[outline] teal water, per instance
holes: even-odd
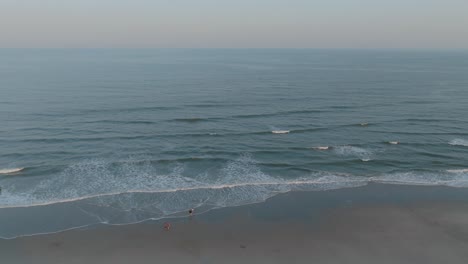
[[[323,190],[362,186],[370,182],[468,187],[468,52],[317,50],[25,50],[2,49],[0,56],[0,218],[16,219],[11,210],[19,208],[37,213],[66,206],[73,214],[87,215],[78,223],[60,220],[44,229],[40,227],[11,231],[0,228],[0,237],[50,232],[97,223],[124,224],[166,217],[194,208],[199,212],[215,208],[260,202],[276,194],[293,190]]]

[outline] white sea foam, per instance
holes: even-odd
[[[468,147],[468,140],[462,139],[455,139],[449,142],[450,145],[459,146],[464,146]]]
[[[272,133],[275,134],[286,134],[290,133],[290,130],[273,130]]]
[[[318,172],[291,179],[271,176],[262,171],[255,160],[250,155],[243,155],[237,159],[226,163],[218,172],[219,176],[201,174],[188,178],[183,175],[187,173],[182,165],[175,166],[167,173],[158,172],[152,164],[130,159],[119,163],[117,168],[109,162],[94,160],[72,165],[61,174],[34,184],[30,181],[24,186],[14,184],[17,179],[13,178],[5,179],[2,183],[3,191],[0,201],[0,208],[33,207],[74,203],[73,207],[85,214],[85,222],[78,222],[76,226],[97,223],[115,224],[119,225],[139,222],[150,219],[160,219],[184,212],[189,208],[199,208],[200,212],[222,207],[228,207],[261,202],[277,194],[292,191],[317,191],[364,186],[370,182],[411,185],[442,185],[456,187],[468,187],[468,169],[451,170],[444,172],[411,172],[386,174],[367,177],[329,172]],[[67,226],[64,228],[74,228],[74,226]],[[37,233],[45,231],[39,229]],[[360,149],[357,153],[364,152]],[[355,153],[356,149],[350,152]]]
[[[389,141],[388,143],[393,145],[397,145],[401,143],[398,141]]]
[[[288,179],[280,177],[274,177],[263,172],[252,157],[248,155],[243,155],[237,159],[229,162],[217,172],[218,176],[211,174],[203,174],[187,177],[184,166],[180,165],[174,167],[167,173],[161,173],[149,162],[136,162],[130,159],[123,162],[117,167],[111,163],[100,160],[92,160],[72,165],[61,173],[47,179],[34,183],[33,179],[26,185],[20,185],[13,178],[2,183],[3,191],[0,208],[11,207],[26,207],[89,200],[101,206],[107,206],[112,203],[114,207],[124,211],[137,208],[149,208],[155,212],[170,213],[203,204],[210,204],[214,206],[229,206],[261,201],[277,193],[286,192],[290,190],[308,188],[318,190],[324,189],[325,178],[327,188],[342,188],[350,183],[357,184],[371,182],[434,185],[464,186],[468,178],[468,169],[449,170],[445,173],[428,173],[414,172],[383,175],[370,178],[332,173],[315,173],[299,179]],[[361,148],[348,146],[333,148],[338,154],[358,157],[365,162],[371,160],[372,151]],[[166,199],[152,199],[141,201],[132,196],[156,194]]]
[[[436,172],[406,172],[404,173],[400,173],[388,174],[371,178],[373,182],[392,184],[414,185],[433,186],[439,186],[462,187],[468,187],[468,175],[464,174],[460,174]]]
[[[339,155],[346,156],[355,157],[360,159],[363,161],[367,161],[371,160],[373,155],[374,155],[374,152],[370,150],[358,147],[352,146],[339,146],[333,148],[334,152]]]
[[[58,229],[50,229],[44,230],[40,228],[27,234],[11,233],[7,228],[4,233],[0,226],[0,237],[9,238],[27,235],[50,233],[72,229],[78,226],[87,226],[99,223],[118,225],[142,222],[146,220],[185,215],[187,208],[200,208],[196,211],[205,212],[212,209],[229,206],[236,206],[261,202],[279,193],[293,191],[314,190],[318,191],[362,186],[366,184],[365,179],[343,175],[335,175],[328,173],[317,173],[308,177],[287,181],[273,178],[260,172],[254,168],[243,169],[238,166],[244,161],[235,161],[225,168],[232,176],[245,170],[256,173],[260,173],[259,177],[269,181],[261,182],[256,178],[258,182],[211,185],[203,187],[179,188],[173,190],[167,189],[158,191],[138,190],[132,190],[122,193],[110,193],[97,195],[93,197],[81,197],[73,199],[57,201],[44,204],[28,205],[37,206],[73,202],[77,203],[72,208],[78,210],[75,214],[83,214],[87,216],[78,221],[72,221],[69,226],[62,226]],[[235,178],[230,179],[235,182],[239,180]]]
[[[23,168],[13,168],[9,169],[0,169],[0,174],[10,174],[20,172],[25,169]]]
[[[312,149],[319,150],[328,150],[331,148],[328,146],[318,146],[316,147],[312,147]]]
[[[20,196],[5,192],[5,196],[8,196],[7,204],[1,205],[0,208],[12,208],[27,207],[42,206],[54,204],[80,201],[85,200],[90,200],[94,198],[107,198],[121,195],[142,194],[171,194],[195,191],[202,191],[206,193],[210,191],[215,191],[220,190],[224,192],[237,188],[241,189],[262,187],[260,188],[271,188],[272,193],[286,192],[295,189],[304,189],[303,185],[315,185],[315,190],[324,190],[340,188],[350,185],[354,186],[359,185],[359,186],[366,182],[365,178],[342,178],[344,177],[329,175],[331,176],[323,176],[316,179],[303,179],[287,181],[281,181],[245,183],[229,184],[211,185],[159,190],[144,190],[132,189],[121,192],[111,192],[66,199],[55,200],[47,202],[41,202],[37,200],[32,196]],[[326,188],[321,188],[321,184],[330,186]],[[28,204],[23,203],[29,200]]]
[[[153,164],[130,159],[116,163],[99,160],[92,160],[72,165],[61,173],[36,183],[34,179],[29,180],[28,184],[22,185],[20,180],[13,178],[3,179],[2,184],[3,190],[0,201],[0,208],[8,208],[56,205],[71,203],[94,223],[121,224],[133,223],[151,219],[159,219],[183,212],[190,208],[200,208],[199,212],[217,208],[261,202],[277,194],[292,191],[318,191],[363,186],[371,182],[391,184],[420,185],[441,185],[457,187],[468,187],[468,169],[451,170],[443,172],[414,172],[386,174],[366,177],[329,172],[316,172],[297,178],[274,177],[262,171],[255,160],[250,155],[242,155],[238,159],[225,163],[215,175],[206,173],[187,177],[184,165],[173,166],[172,170],[165,173],[158,171]],[[342,147],[336,152],[345,155],[369,155],[369,150],[355,147]],[[88,224],[92,222],[80,223],[79,225]]]
[[[447,172],[454,173],[468,173],[468,169],[454,169],[450,170],[447,170]]]
[[[289,191],[301,185],[313,186],[319,190],[324,183],[316,180],[324,175],[314,175],[301,179],[288,180],[271,176],[262,172],[253,159],[246,154],[236,160],[229,162],[218,172],[219,176],[201,174],[189,178],[185,176],[184,166],[176,166],[167,174],[160,173],[149,163],[140,163],[136,165],[130,161],[120,163],[118,168],[112,167],[110,163],[98,160],[92,160],[72,165],[61,173],[37,183],[29,182],[27,186],[18,186],[11,182],[5,182],[4,187],[4,192],[0,201],[0,208],[40,206],[53,204],[87,200],[99,206],[112,206],[121,211],[144,208],[149,211],[169,214],[202,204],[207,204],[218,207],[237,205],[262,201],[278,193]],[[150,199],[142,201],[138,195],[149,195],[149,194],[161,196],[160,199]],[[340,184],[350,179],[343,179],[340,183],[327,182],[327,190],[335,184],[338,189]]]

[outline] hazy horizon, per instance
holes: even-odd
[[[0,48],[314,48],[353,49],[468,49],[468,18],[465,14],[468,9],[468,2],[459,0],[418,0],[408,1],[398,0],[390,2],[381,0],[311,0],[292,0],[288,1],[272,0],[247,1],[203,0],[198,1],[180,0],[171,1],[127,0],[78,1],[64,0],[3,0],[0,4]]]

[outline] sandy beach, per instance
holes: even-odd
[[[460,189],[429,187],[368,186],[351,190],[339,190],[324,192],[299,192],[280,195],[263,203],[217,210],[195,216],[123,226],[98,226],[84,230],[75,230],[54,234],[33,236],[0,241],[1,263],[164,263],[468,263],[468,202],[463,201],[467,191]],[[401,193],[400,198],[411,192],[412,196],[401,201],[385,200],[386,196]],[[173,225],[170,231],[165,231],[162,227],[167,220]],[[442,194],[453,191],[454,195],[441,199]],[[370,196],[375,196],[374,202],[362,202]]]

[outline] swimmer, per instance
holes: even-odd
[[[193,207],[191,210],[190,208],[188,212],[190,217],[191,216],[192,216],[194,212],[194,211]]]

